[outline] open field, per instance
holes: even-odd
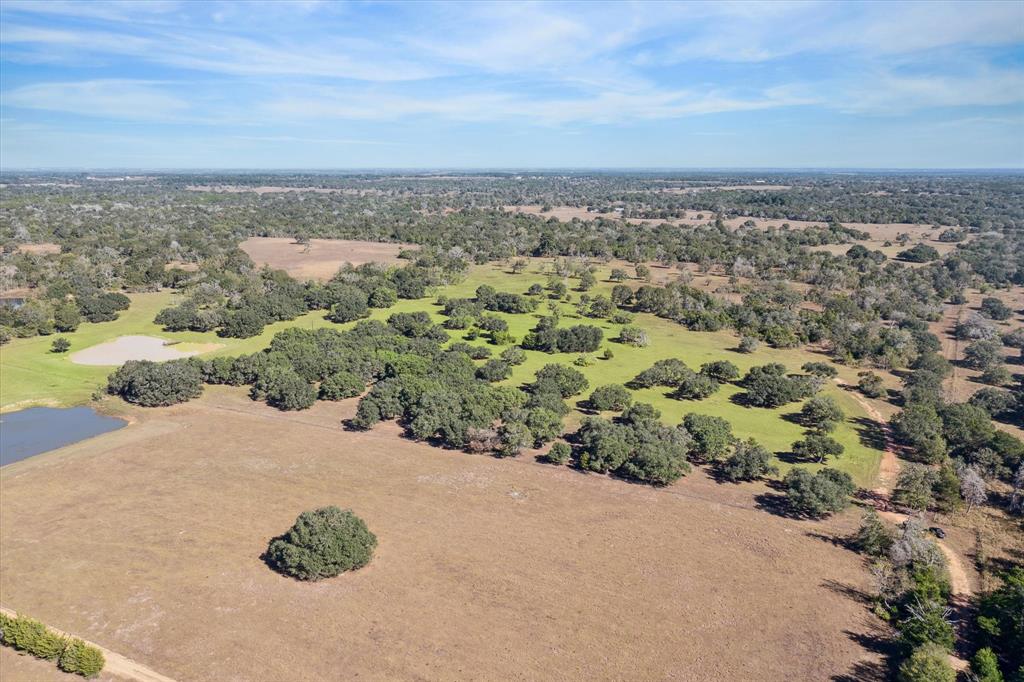
[[[297,244],[290,238],[254,237],[243,242],[240,246],[257,265],[268,265],[273,268],[287,271],[289,275],[301,281],[309,279],[325,281],[331,278],[346,262],[356,265],[372,262],[386,264],[399,264],[398,254],[403,250],[414,249],[416,245],[328,239],[312,239],[308,251],[305,245]]]
[[[12,465],[2,470],[0,588],[6,606],[31,613],[57,628],[76,633],[179,680],[298,680],[367,677],[374,679],[593,679],[766,680],[827,679],[879,661],[863,644],[876,634],[874,620],[855,596],[868,585],[860,558],[829,541],[856,525],[854,512],[820,524],[782,518],[757,508],[763,485],[717,485],[698,473],[662,490],[535,463],[527,456],[510,461],[450,452],[403,440],[389,423],[367,433],[348,433],[338,427],[355,403],[319,404],[308,412],[284,414],[248,400],[241,390],[216,387],[198,402],[155,410],[131,409],[136,423],[116,432]],[[375,560],[366,569],[318,584],[302,584],[271,572],[258,558],[269,538],[287,528],[301,510],[327,504],[351,506],[380,538]]]
[[[775,349],[763,347],[752,355],[733,352],[738,340],[732,332],[692,332],[673,322],[646,314],[638,315],[636,322],[649,332],[650,346],[638,349],[613,342],[622,327],[606,321],[578,317],[572,305],[562,303],[563,325],[585,323],[600,327],[615,355],[613,360],[596,360],[591,366],[580,368],[590,381],[591,388],[608,383],[625,383],[661,358],[680,358],[696,371],[702,363],[727,358],[744,372],[752,366],[779,361],[795,372],[805,362],[825,359],[822,355],[798,349]],[[16,340],[0,349],[0,363],[5,377],[0,388],[0,403],[8,410],[33,404],[67,405],[84,403],[105,380],[111,368],[76,365],[67,356],[49,353],[50,337]],[[77,332],[67,335],[75,351],[124,335],[143,334],[185,343],[173,347],[181,351],[204,350],[212,343],[223,344],[203,357],[250,353],[267,346],[275,333],[289,326],[344,328],[323,319],[323,311],[311,312],[295,320],[272,324],[259,336],[248,339],[221,339],[212,333],[165,333],[151,321],[159,309],[174,302],[172,293],[134,295],[131,309],[111,323],[83,324]],[[783,453],[779,463],[783,471],[793,464],[786,455],[792,443],[802,438],[803,428],[783,417],[799,410],[799,402],[776,409],[742,407],[730,399],[742,390],[730,383],[705,400],[687,402],[669,397],[667,387],[634,391],[635,399],[657,406],[666,422],[677,425],[689,411],[728,418],[739,438],[755,437],[773,452]],[[849,417],[833,434],[847,451],[830,465],[848,471],[860,485],[869,485],[876,474],[880,455],[874,426],[864,419],[865,411],[849,392],[829,384],[824,391],[834,396]],[[539,271],[542,261],[534,260],[530,272],[512,276],[499,265],[475,266],[465,281],[436,292],[454,297],[471,296],[477,287],[485,283],[503,291],[523,292],[534,282],[544,282],[546,276]],[[571,364],[578,355],[529,352],[527,361],[514,369],[509,384],[528,383],[542,366],[552,362]],[[401,300],[393,308],[373,311],[371,318],[384,319],[396,312],[428,310],[438,322],[445,320],[431,299]],[[519,340],[533,327],[540,312],[530,315],[495,314],[507,319],[511,333]],[[607,293],[613,284],[606,279],[611,268],[605,267],[598,270],[599,283],[590,294]],[[837,365],[842,380],[855,385],[857,369]],[[583,415],[575,411],[566,422],[572,428]],[[452,332],[453,341],[462,340],[459,332]]]

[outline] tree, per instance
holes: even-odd
[[[729,480],[734,481],[750,481],[778,472],[778,468],[771,463],[772,457],[768,450],[751,438],[746,441],[736,442],[732,455],[721,466],[722,474]]]
[[[1003,670],[1010,674],[1017,673],[1024,664],[1024,583],[1024,566],[1013,566],[1003,577],[1003,584],[996,589],[981,595],[978,601],[977,623],[981,645],[992,649],[1003,665]]]
[[[947,652],[952,652],[955,639],[954,631],[949,619],[951,611],[944,601],[937,599],[923,599],[915,594],[910,602],[904,606],[904,616],[897,624],[901,639],[908,648],[913,648],[927,644],[937,645]]]
[[[646,347],[649,342],[647,332],[642,328],[635,326],[623,326],[617,340],[621,343],[636,347]]]
[[[960,474],[960,494],[963,499],[968,505],[967,511],[970,512],[975,505],[983,504],[987,498],[987,485],[984,479],[974,467],[965,467]]]
[[[635,266],[635,271],[637,279],[645,281],[650,281],[651,275],[651,270],[647,265],[640,263]]]
[[[264,329],[265,321],[261,315],[255,311],[247,308],[232,311],[225,315],[223,324],[218,335],[229,338],[249,338],[259,335]]]
[[[708,377],[719,383],[727,383],[738,378],[740,373],[738,367],[734,364],[726,360],[719,360],[702,364],[699,371],[700,374]]]
[[[301,580],[315,581],[336,576],[343,572],[358,569],[369,563],[378,540],[363,521],[350,510],[342,510],[334,505],[301,513],[293,526],[284,534],[271,540],[265,558],[270,565],[280,572]]]
[[[898,504],[917,510],[926,510],[934,503],[933,487],[936,479],[935,473],[927,466],[912,464],[902,467],[893,495],[893,500]]]
[[[65,646],[58,659],[58,667],[65,672],[77,674],[87,678],[95,677],[104,667],[106,662],[103,653],[97,648],[87,644],[79,638],[72,638]]]
[[[755,352],[760,345],[760,340],[754,337],[748,336],[742,336],[737,349],[741,353],[749,354]]]
[[[683,426],[693,439],[690,451],[690,455],[706,461],[716,461],[725,455],[734,440],[731,429],[731,425],[725,418],[691,413],[685,416]]]
[[[362,379],[351,372],[342,370],[327,377],[321,384],[319,390],[319,398],[323,400],[341,400],[354,397],[363,393],[366,387]]]
[[[57,331],[62,332],[74,332],[80,325],[82,316],[77,306],[73,303],[69,302],[65,302],[54,309],[54,326]]]
[[[812,396],[803,406],[800,412],[800,419],[804,425],[820,434],[828,433],[834,430],[837,424],[843,420],[845,415],[833,397],[825,395]]]
[[[512,369],[507,363],[501,360],[493,359],[488,361],[477,370],[477,376],[483,380],[489,382],[499,382],[504,380],[511,376]]]
[[[369,313],[369,301],[366,292],[356,286],[346,285],[334,285],[333,290],[334,303],[326,319],[336,323],[344,323],[367,317]]]
[[[566,443],[562,441],[554,442],[548,452],[541,456],[543,461],[553,464],[564,464],[569,461],[572,453],[571,447]]]
[[[948,654],[939,646],[932,644],[928,644],[917,648],[910,655],[900,666],[898,678],[900,682],[956,682],[956,672],[949,663]]]
[[[986,370],[992,367],[1002,364],[1003,360],[1000,343],[993,339],[984,339],[969,344],[964,350],[964,363],[969,367],[980,370]]]
[[[875,509],[869,507],[864,513],[858,530],[853,539],[855,545],[862,552],[872,556],[878,557],[886,555],[894,543],[895,533],[893,529],[883,521]]]
[[[998,666],[998,660],[992,649],[988,647],[983,647],[977,651],[971,660],[970,665],[972,675],[975,682],[1004,682],[1004,678]]]
[[[920,243],[911,248],[897,253],[897,258],[910,262],[921,263],[937,260],[940,257],[938,252],[934,247]]]
[[[1013,314],[1013,310],[999,299],[994,297],[986,297],[982,299],[980,306],[980,314],[990,319],[999,320],[1008,320]]]
[[[58,337],[51,343],[51,352],[60,354],[65,353],[70,349],[71,343],[66,337]]]
[[[805,376],[786,375],[784,366],[778,363],[771,364],[751,368],[744,377],[741,383],[746,390],[744,400],[748,405],[760,407],[775,408],[807,397],[815,391],[815,384]]]
[[[844,446],[834,439],[821,433],[811,433],[802,440],[792,444],[791,448],[793,453],[798,457],[822,463],[830,456],[837,457],[844,452]]]
[[[580,280],[579,287],[580,291],[588,291],[594,287],[597,283],[596,275],[589,269],[585,269],[580,274]]]
[[[867,397],[874,398],[882,398],[886,393],[883,382],[880,376],[870,371],[858,372],[859,381],[858,382],[858,390]]]
[[[599,411],[621,411],[627,408],[632,402],[632,394],[623,386],[619,384],[610,384],[596,388],[592,393],[589,399],[589,404],[592,409]]]
[[[266,390],[265,397],[268,404],[281,410],[287,411],[308,409],[315,403],[317,396],[317,391],[304,379],[291,369],[285,369],[275,374]]]
[[[681,379],[674,394],[677,398],[689,400],[701,400],[712,395],[720,388],[720,384],[713,379],[705,375],[688,371]]]
[[[186,360],[176,360],[162,363],[144,360],[140,361],[128,361],[108,377],[107,393],[121,396],[125,401],[147,407],[165,406],[187,401],[202,394],[202,375],[197,365]]]
[[[793,510],[799,514],[815,518],[819,518],[844,509],[855,489],[852,479],[849,474],[835,469],[825,468],[812,475],[809,471],[803,468],[793,468],[783,479],[788,500]]]
[[[499,359],[511,366],[517,366],[526,361],[527,357],[526,353],[521,348],[515,347],[511,347],[506,349],[499,355]]]
[[[894,435],[899,443],[909,447],[914,458],[918,461],[928,463],[937,463],[946,457],[946,443],[942,436],[943,422],[934,406],[930,404],[912,403],[890,421]]]
[[[533,436],[526,425],[518,422],[505,422],[498,429],[498,433],[499,445],[496,454],[502,457],[514,457],[519,455],[523,449],[530,447],[533,441]]]
[[[590,385],[584,374],[573,368],[554,363],[543,366],[537,373],[535,381],[531,390],[537,392],[539,387],[546,385],[554,387],[562,398],[567,398],[581,393]]]
[[[649,388],[655,386],[677,386],[683,378],[693,372],[680,360],[671,358],[655,362],[653,366],[643,371],[630,381],[630,385],[639,388]]]

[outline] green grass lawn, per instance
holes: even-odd
[[[111,368],[74,365],[68,357],[71,353],[128,334],[145,334],[183,343],[181,350],[188,350],[190,343],[220,343],[223,347],[204,353],[204,357],[250,353],[267,346],[276,332],[291,326],[344,328],[323,319],[323,312],[312,312],[293,321],[269,325],[261,335],[250,339],[222,339],[211,333],[165,332],[152,322],[158,310],[174,302],[175,294],[165,292],[132,295],[132,306],[114,322],[82,325],[78,331],[64,335],[73,343],[70,354],[58,355],[48,352],[54,336],[15,340],[0,349],[0,404],[5,411],[35,404],[70,405],[86,402],[97,388],[103,386]],[[562,304],[563,325],[585,323],[600,326],[615,357],[610,360],[595,359],[591,366],[578,368],[589,378],[591,389],[606,383],[624,383],[660,359],[677,357],[695,370],[704,362],[727,358],[744,372],[752,366],[779,361],[795,372],[804,362],[825,358],[803,350],[762,348],[752,355],[734,352],[738,339],[732,332],[692,332],[679,325],[647,314],[637,315],[634,323],[646,329],[651,343],[645,348],[634,348],[613,342],[620,327],[604,320],[578,319],[572,304]],[[782,416],[799,411],[799,402],[777,409],[746,408],[729,400],[742,389],[726,384],[714,395],[701,401],[682,401],[667,397],[668,389],[657,388],[634,391],[635,399],[656,405],[667,423],[677,425],[687,413],[693,412],[723,417],[731,422],[737,437],[753,437],[775,452],[786,453],[804,430]],[[862,408],[846,391],[830,384],[823,391],[835,397],[849,418],[832,435],[845,446],[845,454],[828,464],[849,472],[860,485],[869,485],[875,477],[882,452],[862,442],[857,419],[866,417]],[[487,283],[499,290],[522,293],[534,282],[544,283],[546,278],[535,261],[528,272],[513,275],[499,265],[475,266],[464,281],[434,292],[452,297],[471,297],[478,286]],[[577,355],[528,352],[528,360],[514,371],[509,383],[515,385],[529,382],[540,367],[551,362],[571,364]],[[413,301],[403,300],[391,309],[372,311],[373,319],[385,319],[392,313],[427,309],[439,321],[444,320],[432,298]],[[534,315],[500,315],[508,321],[511,332],[519,341],[545,310],[546,303]],[[613,285],[606,280],[609,269],[598,271],[599,283],[590,294],[608,293]],[[837,366],[844,381],[856,383],[856,369]],[[582,419],[582,412],[570,414],[569,423]],[[461,340],[461,332],[452,331],[453,341]],[[793,464],[779,460],[783,472]],[[476,345],[488,345],[482,339]]]

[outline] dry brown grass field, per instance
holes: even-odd
[[[663,490],[536,463],[529,455],[508,461],[439,449],[402,439],[391,423],[366,433],[345,432],[339,421],[354,411],[354,401],[320,404],[300,414],[282,413],[250,401],[241,390],[214,387],[200,400],[168,409],[127,409],[135,423],[115,432],[0,469],[0,544],[0,590],[4,604],[101,644],[177,680],[449,679],[534,679],[819,680],[851,674],[879,663],[870,645],[878,624],[858,597],[869,583],[861,558],[832,542],[856,526],[855,511],[822,523],[788,519],[759,507],[769,489],[761,485],[720,485],[698,472]],[[329,504],[353,508],[380,538],[374,561],[365,569],[317,584],[300,583],[272,572],[259,558],[271,537],[284,531],[302,510]],[[52,671],[4,650],[0,655],[6,681],[50,679]]]
[[[398,254],[403,250],[417,247],[408,244],[328,239],[312,239],[309,248],[288,238],[252,237],[242,242],[240,246],[258,266],[267,265],[276,269],[282,269],[298,280],[312,279],[322,281],[330,279],[346,262],[356,265],[372,262],[391,264],[399,263]]]

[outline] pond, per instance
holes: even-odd
[[[93,409],[86,407],[62,408],[37,407],[0,415],[0,467],[8,464],[107,432],[121,428],[127,423],[123,420],[98,414]]]

